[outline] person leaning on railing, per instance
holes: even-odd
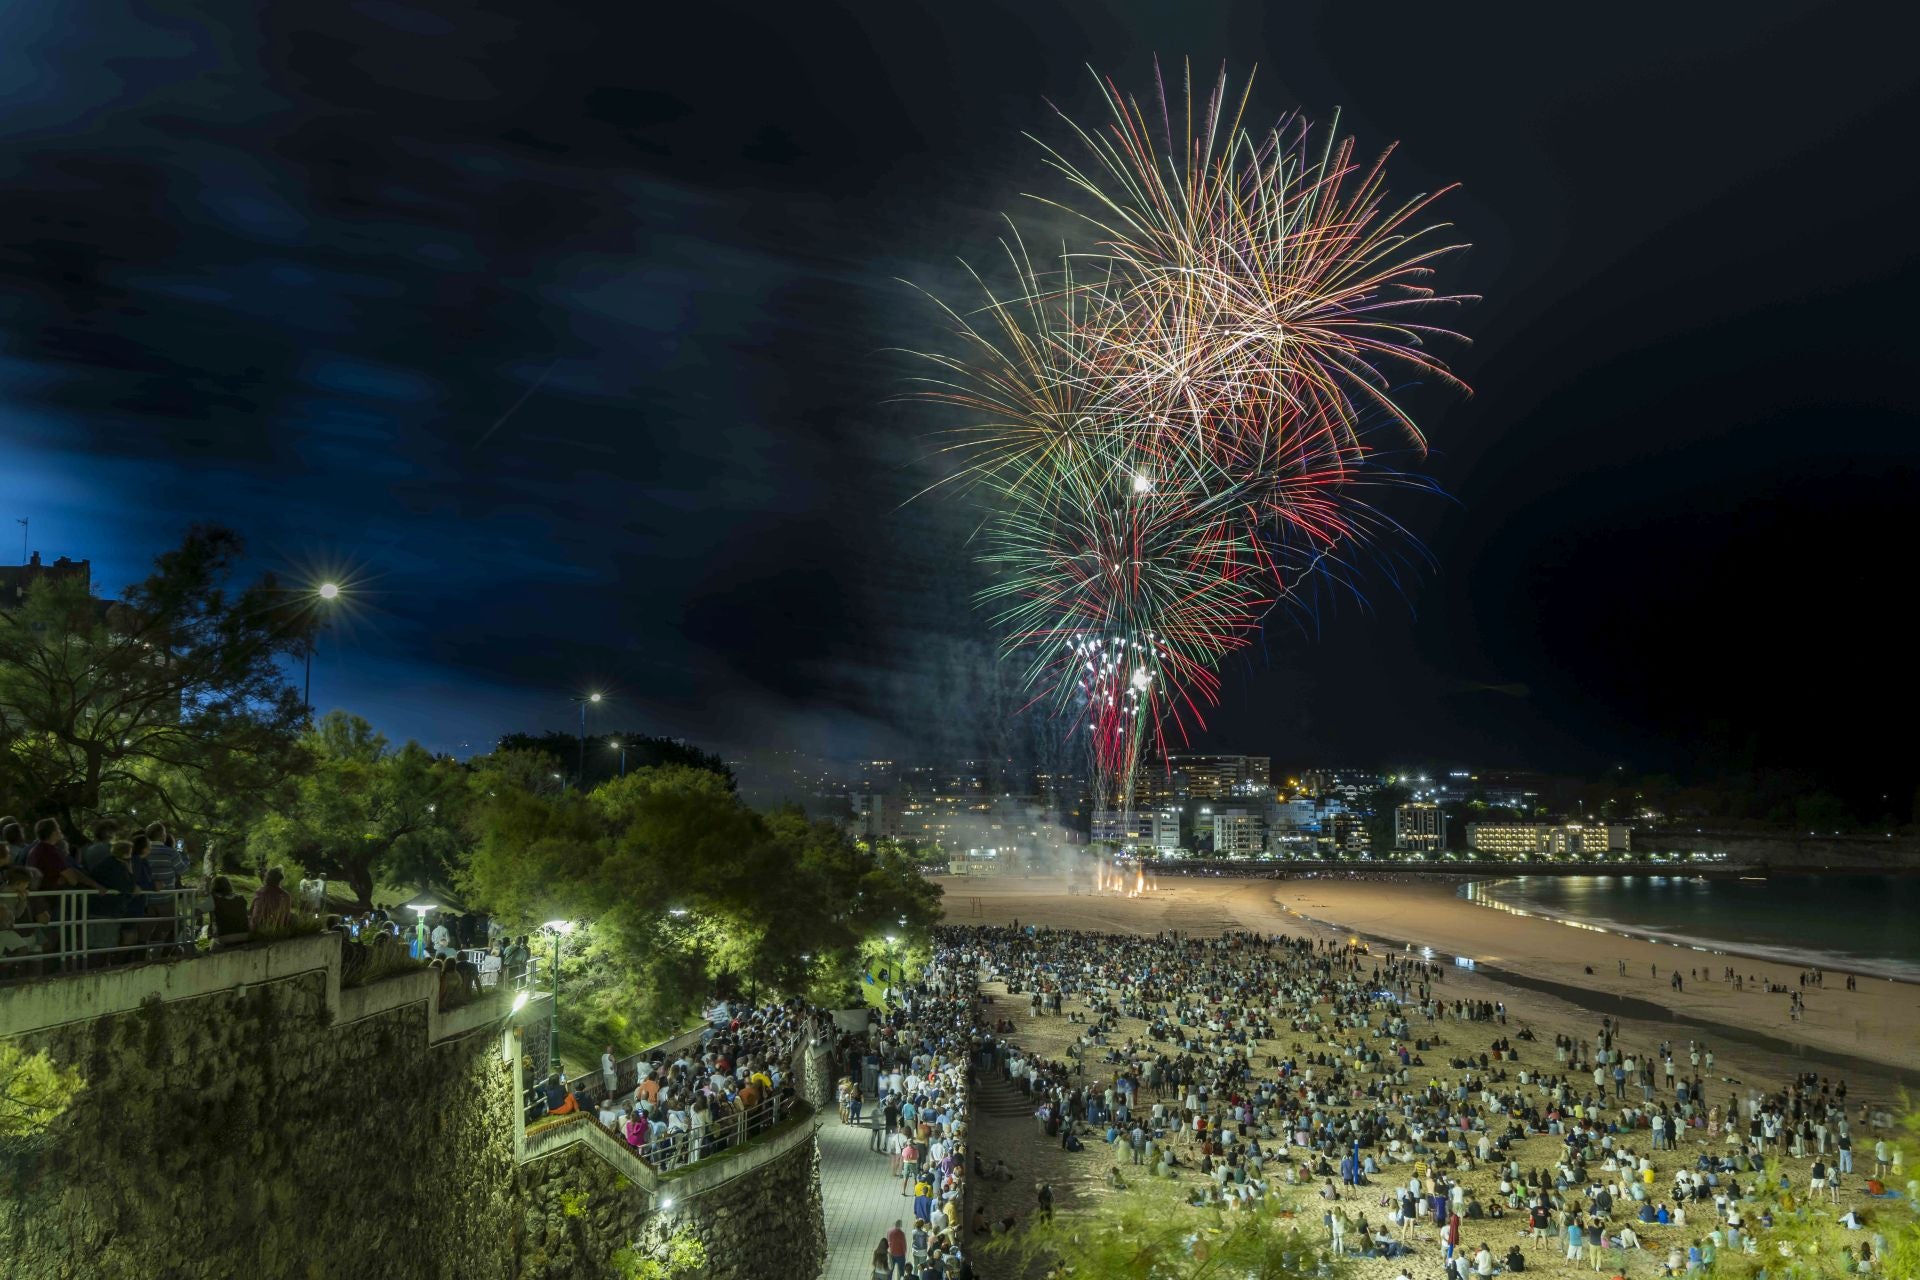
[[[28,893],[32,878],[24,867],[6,866],[0,874],[0,886],[5,892],[0,894],[0,957],[14,957],[34,954],[40,950],[40,934]]]

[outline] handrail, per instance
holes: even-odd
[[[543,1086],[536,1085],[528,1090],[527,1126],[530,1137],[557,1125],[573,1122],[575,1116],[607,1133],[656,1173],[666,1173],[719,1155],[776,1126],[795,1112],[798,1100],[784,1105],[778,1094],[768,1098],[743,1111],[728,1111],[697,1131],[692,1128],[673,1130],[662,1124],[651,1127],[640,1146],[633,1145],[616,1127],[602,1125],[594,1113],[583,1111],[556,1118],[540,1110],[544,1105]]]
[[[202,888],[167,890],[133,890],[61,889],[30,892],[27,899],[30,912],[48,911],[49,920],[15,920],[11,930],[16,937],[36,944],[31,948],[0,954],[0,979],[50,968],[69,972],[85,969],[97,958],[134,954],[145,956],[191,950],[194,940],[195,913],[208,895]]]

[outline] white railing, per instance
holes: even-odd
[[[717,1116],[696,1135],[692,1130],[669,1130],[664,1124],[649,1130],[645,1142],[637,1147],[627,1142],[626,1133],[610,1129],[612,1136],[655,1170],[662,1173],[726,1153],[780,1123],[802,1105],[798,1101],[784,1104],[777,1094],[744,1111],[733,1111]],[[575,1122],[599,1126],[597,1117],[583,1111]],[[529,1093],[539,1095],[542,1091],[537,1087]]]
[[[210,904],[209,896],[201,889],[120,892],[81,889],[34,892],[29,895],[24,919],[16,919],[11,930],[33,948],[0,954],[0,979],[59,972],[73,972],[130,959],[135,960],[193,951],[198,921]]]

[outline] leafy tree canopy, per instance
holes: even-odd
[[[729,790],[735,789],[735,776],[720,757],[679,740],[636,733],[593,734],[584,739],[584,758],[579,735],[555,731],[538,734],[510,733],[502,736],[497,747],[502,752],[527,752],[548,760],[550,771],[561,773],[569,784],[590,789],[621,776],[623,751],[627,773],[663,765],[676,765],[709,771],[725,779]]]
[[[285,673],[287,660],[305,651],[317,620],[269,574],[240,588],[233,583],[244,548],[238,534],[197,525],[116,603],[95,599],[79,579],[48,578],[35,584],[20,607],[0,612],[0,757],[9,794],[0,798],[15,813],[59,815],[70,827],[79,811],[130,811],[198,826],[236,831],[301,762],[297,743],[305,708]]]
[[[877,932],[925,930],[937,917],[937,891],[899,853],[868,851],[831,823],[809,821],[795,808],[760,816],[739,802],[726,778],[705,768],[665,765],[629,773],[586,794],[492,787],[474,820],[475,848],[457,882],[469,901],[496,913],[517,933],[558,917],[586,923],[567,943],[563,1012],[597,1034],[653,1033],[674,1028],[709,995],[805,991],[818,975],[849,972],[861,940]]]
[[[413,741],[396,750],[362,718],[337,710],[322,718],[303,742],[312,765],[291,785],[287,802],[252,827],[249,852],[264,859],[285,859],[310,874],[347,882],[361,905],[371,905],[375,878],[449,884],[466,842],[461,823],[472,795],[468,772],[455,761],[436,758]]]

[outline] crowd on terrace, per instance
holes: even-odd
[[[831,1025],[826,1015],[797,1000],[751,1008],[717,1005],[709,1013],[709,1023],[695,1042],[679,1049],[657,1048],[623,1062],[607,1046],[597,1070],[569,1079],[558,1070],[528,1092],[527,1121],[577,1115],[599,1126],[657,1169],[678,1167],[734,1147],[792,1114],[798,1097],[794,1076],[796,1055]]]
[[[442,1004],[453,1004],[488,985],[525,981],[534,964],[528,936],[513,938],[487,916],[435,908],[402,920],[405,908],[374,909],[355,914],[326,914],[322,881],[290,886],[282,868],[269,868],[249,898],[208,863],[196,866],[163,823],[137,824],[104,817],[91,826],[91,840],[69,836],[57,818],[41,818],[30,827],[13,817],[0,817],[0,980],[171,957],[315,929],[341,932],[353,943],[342,950],[348,982],[400,967],[399,958],[422,961],[440,973]]]
[[[1346,942],[1251,935],[1126,937],[1056,930],[979,927],[944,931],[1036,1018],[1061,1017],[1072,1029],[1062,1061],[1022,1051],[1014,1021],[1002,1017],[978,1042],[979,1062],[1032,1097],[1035,1140],[1109,1152],[1108,1186],[1141,1176],[1181,1180],[1191,1203],[1240,1212],[1273,1195],[1290,1208],[1312,1203],[1333,1252],[1408,1261],[1459,1278],[1538,1269],[1542,1255],[1598,1270],[1675,1275],[1703,1270],[1721,1254],[1764,1251],[1778,1214],[1822,1213],[1860,1235],[1845,1247],[1848,1271],[1871,1274],[1886,1242],[1874,1228],[1875,1204],[1902,1175],[1897,1147],[1869,1139],[1874,1173],[1855,1172],[1856,1125],[1844,1083],[1808,1071],[1766,1091],[1712,1075],[1713,1052],[1701,1043],[1632,1042],[1612,1018],[1600,1017],[1587,1035],[1539,1038],[1497,1002],[1445,998],[1442,970],[1413,955],[1379,955]]]

